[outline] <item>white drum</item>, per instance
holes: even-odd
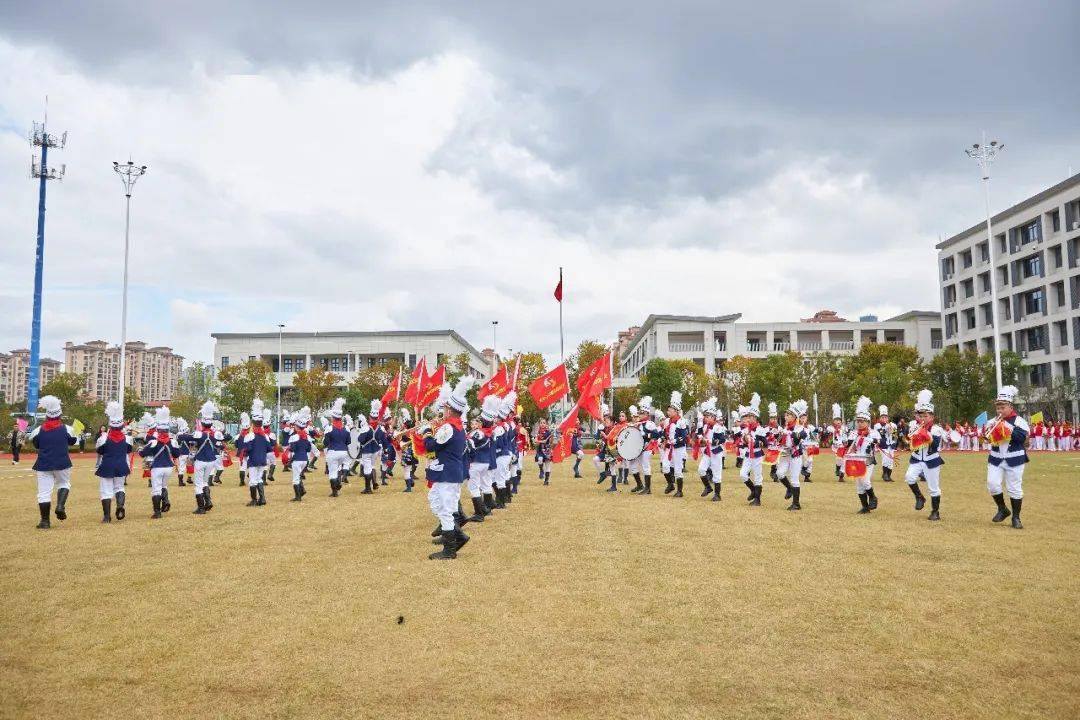
[[[628,426],[621,431],[616,439],[616,452],[623,459],[629,461],[638,458],[644,450],[645,446],[644,436],[641,430],[635,426]]]
[[[961,433],[956,430],[949,430],[948,437],[951,443],[955,445],[959,444],[962,438]]]

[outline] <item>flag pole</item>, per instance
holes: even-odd
[[[563,286],[563,269],[561,265],[559,268],[559,281],[558,285],[560,297],[558,298],[559,314],[560,346],[560,362],[565,368],[564,343],[563,318],[563,298],[565,294]],[[562,403],[563,417],[565,417],[566,411],[566,402],[564,397]]]

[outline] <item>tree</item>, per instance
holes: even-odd
[[[137,420],[142,417],[146,410],[146,406],[141,400],[136,390],[131,387],[125,387],[123,409],[123,417],[127,420]]]
[[[338,385],[343,381],[343,376],[329,371],[320,364],[310,369],[297,371],[293,378],[293,385],[296,390],[301,405],[306,405],[315,413],[328,406],[339,394]],[[358,375],[376,368],[368,368],[358,373]]]
[[[763,417],[767,412],[767,404],[775,401],[779,415],[795,399],[801,389],[799,381],[802,357],[799,353],[788,351],[789,352],[770,354],[765,358],[752,361],[749,367],[745,390],[747,396],[743,402],[748,402],[750,394],[757,392],[761,397],[761,410]]]
[[[1075,379],[1070,377],[1052,379],[1049,385],[1044,388],[1034,388],[1026,383],[1021,393],[1021,399],[1025,412],[1029,415],[1040,410],[1048,420],[1057,421],[1069,417],[1071,411],[1072,403],[1080,399],[1080,393]]]
[[[621,411],[628,411],[629,407],[638,403],[641,396],[637,387],[623,387],[614,389],[613,407],[612,412],[616,415]]]
[[[923,379],[923,368],[917,350],[913,347],[884,343],[863,344],[858,354],[845,359],[842,368],[842,374],[847,385],[849,394],[846,400],[853,406],[860,394],[870,398],[876,410],[877,405],[884,404],[889,407],[890,413],[908,416],[913,412],[915,396]]]
[[[186,370],[184,376],[180,383],[180,389],[188,393],[196,403],[200,406],[214,394],[216,382],[214,374],[214,365],[196,361],[191,364]]]
[[[661,409],[666,408],[669,403],[672,391],[682,391],[683,379],[683,374],[673,363],[662,358],[654,358],[646,364],[639,383],[640,396],[652,396],[654,406]]]
[[[571,390],[576,400],[577,390],[577,382],[582,371],[608,352],[609,348],[596,340],[583,340],[566,361]]]
[[[191,423],[197,417],[202,404],[193,394],[188,392],[184,389],[180,389],[169,402],[170,413],[173,418],[183,418]]]
[[[703,367],[691,360],[674,360],[669,363],[679,374],[681,378],[680,388],[683,395],[682,405],[684,411],[688,411],[705,400],[710,387],[709,377]],[[669,402],[669,398],[664,401]]]
[[[470,372],[470,357],[468,353],[464,351],[446,359],[445,363],[447,368],[447,373],[446,377],[448,382],[453,386],[462,377]]]
[[[967,350],[962,353],[953,348],[948,348],[930,361],[926,366],[927,386],[934,392],[935,416],[944,421],[970,421],[984,410],[989,410],[996,395],[993,355],[980,355],[973,350]]]
[[[40,389],[40,396],[52,395],[58,398],[64,407],[73,406],[81,401],[86,395],[85,389],[87,380],[85,375],[73,372],[62,372],[57,374]]]
[[[256,358],[245,362],[223,368],[218,377],[220,384],[220,403],[223,414],[227,420],[236,421],[240,413],[249,411],[256,396],[265,402],[274,395],[273,369],[266,363]]]

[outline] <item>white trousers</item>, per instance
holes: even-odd
[[[471,498],[477,498],[486,492],[490,492],[493,471],[489,468],[488,463],[471,463],[469,468],[468,489]]]
[[[497,467],[495,472],[494,483],[498,488],[505,488],[511,475],[510,471],[511,459],[507,454],[496,458]]]
[[[217,456],[214,462],[214,467],[215,471],[220,470],[224,470],[224,461],[223,463],[224,456],[224,452],[220,452]]]
[[[439,520],[442,531],[450,531],[454,529],[454,520],[453,515],[457,510],[459,504],[461,484],[451,482],[433,482],[429,491],[428,497],[430,510]]]
[[[63,470],[40,471],[36,471],[38,486],[38,503],[43,503],[50,502],[52,491],[55,486],[58,489],[66,488],[70,489],[71,485],[70,483],[71,467]]]
[[[380,453],[362,453],[359,460],[362,472],[364,476],[370,474],[378,465],[377,456],[382,454]]]
[[[872,488],[872,476],[874,471],[875,465],[868,463],[866,467],[866,473],[860,478],[856,478],[856,489],[859,494],[865,493]]]
[[[762,467],[763,457],[753,458],[748,457],[744,459],[740,472],[740,477],[744,482],[750,480],[754,486],[762,486]]]
[[[1025,465],[1010,467],[1004,464],[999,466],[987,465],[987,488],[991,495],[1002,494],[1004,484],[1005,490],[1012,499],[1023,499],[1022,482]]]
[[[193,480],[195,487],[195,494],[200,494],[202,490],[210,484],[216,469],[217,461],[204,461],[196,460],[194,464],[194,469]]]
[[[934,468],[927,468],[924,462],[911,462],[905,474],[905,479],[908,485],[914,485],[918,482],[918,478],[921,472],[926,481],[930,497],[936,497],[940,496],[940,472],[941,466]]]
[[[661,462],[662,470],[665,474],[670,471],[674,472],[676,478],[682,478],[686,455],[686,447],[670,449],[670,459],[669,456],[669,450],[666,449],[661,452]]]
[[[629,470],[632,472],[638,472],[647,477],[651,477],[651,460],[653,452],[650,450],[644,450],[641,454],[629,463]]]
[[[882,450],[880,454],[881,462],[882,469],[891,469],[895,467],[895,450]]]
[[[789,457],[787,465],[787,478],[791,487],[796,488],[801,487],[801,475],[804,459],[801,455],[800,457]]]
[[[162,495],[163,489],[167,487],[168,481],[174,470],[172,466],[160,467],[151,468],[151,495],[157,497]]]
[[[293,485],[296,486],[300,484],[302,480],[301,475],[307,465],[307,460],[297,460],[293,459],[291,463]]]
[[[351,460],[346,450],[327,450],[325,456],[327,469],[331,480],[337,480],[341,472]]]
[[[266,466],[248,466],[246,477],[248,487],[254,487],[263,484],[263,475],[266,470]]]
[[[702,455],[699,462],[698,468],[698,472],[701,477],[705,477],[710,469],[712,470],[713,480],[718,483],[721,479],[722,471],[722,455]]]
[[[186,474],[186,465],[190,458],[186,455],[178,457],[176,464],[176,470],[179,477],[184,477]]]
[[[119,492],[123,491],[126,478],[126,476],[120,476],[109,478],[99,478],[99,492],[101,500],[111,499]]]

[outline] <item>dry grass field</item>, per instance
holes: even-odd
[[[302,504],[288,502],[291,490],[279,473],[264,508],[249,508],[232,468],[214,494],[216,508],[206,517],[193,516],[191,493],[173,486],[171,514],[153,522],[144,481],[132,480],[126,521],[103,526],[90,460],[79,460],[67,521],[36,531],[35,484],[28,465],[0,467],[0,717],[271,718],[1077,718],[1080,714],[1080,455],[1037,455],[1027,474],[1023,532],[988,522],[995,509],[984,487],[984,455],[947,457],[941,523],[929,523],[903,483],[876,483],[882,506],[870,517],[859,516],[853,483],[836,484],[826,457],[804,492],[802,513],[785,512],[781,485],[766,483],[763,508],[746,507],[744,490],[729,467],[721,504],[700,499],[696,474],[688,475],[687,498],[604,493],[589,465],[586,480],[572,480],[569,462],[555,471],[552,487],[541,487],[530,468],[517,501],[484,524],[465,528],[473,539],[455,562],[429,562],[431,519],[424,491],[403,495],[399,478],[373,496],[361,496],[355,480],[338,500],[329,500],[321,468]]]

